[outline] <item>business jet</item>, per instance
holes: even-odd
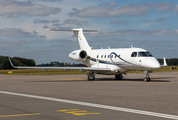
[[[131,71],[145,71],[146,75],[145,76],[144,81],[149,81],[152,79],[149,77],[149,73],[150,73],[154,70],[156,70],[163,66],[167,66],[167,64],[165,58],[164,59],[164,65],[160,65],[160,64],[154,56],[148,51],[144,49],[140,48],[137,48],[133,47],[129,48],[109,49],[111,48],[105,49],[94,49],[90,47],[83,33],[84,32],[98,32],[95,30],[84,30],[81,28],[78,29],[66,30],[60,30],[48,29],[46,30],[53,31],[68,31],[72,32],[77,36],[80,49],[72,51],[69,55],[69,59],[70,58],[75,61],[84,63],[84,64],[88,66],[89,67],[34,67],[28,66],[30,67],[18,66],[14,66],[11,61],[9,58],[9,60],[11,64],[14,68],[39,69],[63,69],[67,71],[69,71],[73,69],[75,70],[79,70],[82,72],[89,71],[88,76],[88,80],[91,81],[95,80],[95,75],[98,74],[111,75],[115,75],[115,79],[118,80],[124,79],[122,74],[126,74],[126,72]]]

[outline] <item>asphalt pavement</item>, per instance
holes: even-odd
[[[82,120],[100,120],[98,119],[107,120],[111,119],[114,120],[121,120],[125,119],[130,120],[151,120],[178,119],[178,72],[162,72],[158,73],[151,73],[151,82],[143,82],[144,74],[142,73],[138,73],[136,74],[132,73],[125,75],[123,80],[114,80],[114,76],[110,75],[109,76],[103,75],[97,75],[95,81],[88,81],[86,75],[0,75],[0,119],[15,120],[32,120],[30,119],[39,120]]]

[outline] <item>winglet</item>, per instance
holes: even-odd
[[[166,60],[164,56],[163,60],[164,58],[164,66],[168,66]]]
[[[168,66],[166,60],[164,56],[163,59],[164,64],[160,66],[163,67]]]
[[[12,67],[16,68],[18,68],[14,66],[10,58],[8,58],[10,63]]]

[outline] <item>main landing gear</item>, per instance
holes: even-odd
[[[94,72],[90,72],[86,75],[88,75],[88,81],[94,81],[95,79],[95,73]]]
[[[149,76],[149,71],[145,71],[146,73],[146,77],[144,79],[145,82],[150,82],[151,80],[150,76],[149,78],[150,74]]]
[[[123,77],[123,75],[121,74],[117,75],[115,75],[115,80],[121,80]]]

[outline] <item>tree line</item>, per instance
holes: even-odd
[[[57,66],[64,67],[64,66],[66,67],[70,66],[71,67],[86,67],[85,65],[81,63],[77,64],[71,64],[60,62],[62,63],[58,62],[57,63],[59,64],[55,65],[52,63],[54,62],[49,63],[36,65],[35,61],[33,59],[29,59],[17,57],[13,57],[11,58],[7,56],[0,56],[0,70],[7,69],[14,69],[11,65],[8,58],[10,58],[14,66]]]
[[[87,66],[81,63],[76,64],[74,63],[72,64],[61,62],[62,63],[58,62],[60,63],[53,65],[55,64],[49,63],[36,65],[39,66],[47,66],[45,67],[49,66],[62,67],[87,67]]]
[[[17,57],[9,58],[11,57],[5,56],[0,56],[0,67],[1,71],[3,69],[14,69],[11,65],[8,59],[8,58],[12,59],[11,60],[15,67],[16,66],[36,66],[36,64],[34,60],[33,59],[29,59]]]
[[[178,65],[178,58],[169,58],[171,59],[166,59],[167,64],[171,66]],[[158,59],[159,62],[162,66],[163,62],[164,64],[163,59]]]
[[[33,59],[28,59],[24,58],[16,57],[11,58],[7,56],[0,56],[0,67],[1,71],[3,69],[14,69],[11,65],[8,59],[9,58],[10,58],[14,65],[15,66],[36,66],[36,63],[35,62]],[[67,67],[67,66],[78,67],[85,67],[85,65],[80,63],[78,64],[73,64],[59,63],[57,66]],[[173,58],[169,59],[166,59],[167,64],[170,65],[178,65],[178,58]],[[45,63],[47,64],[43,64],[37,65],[38,66],[55,66],[57,65],[55,65],[51,63]],[[158,61],[161,63],[159,64],[163,64],[163,59],[158,59]]]

